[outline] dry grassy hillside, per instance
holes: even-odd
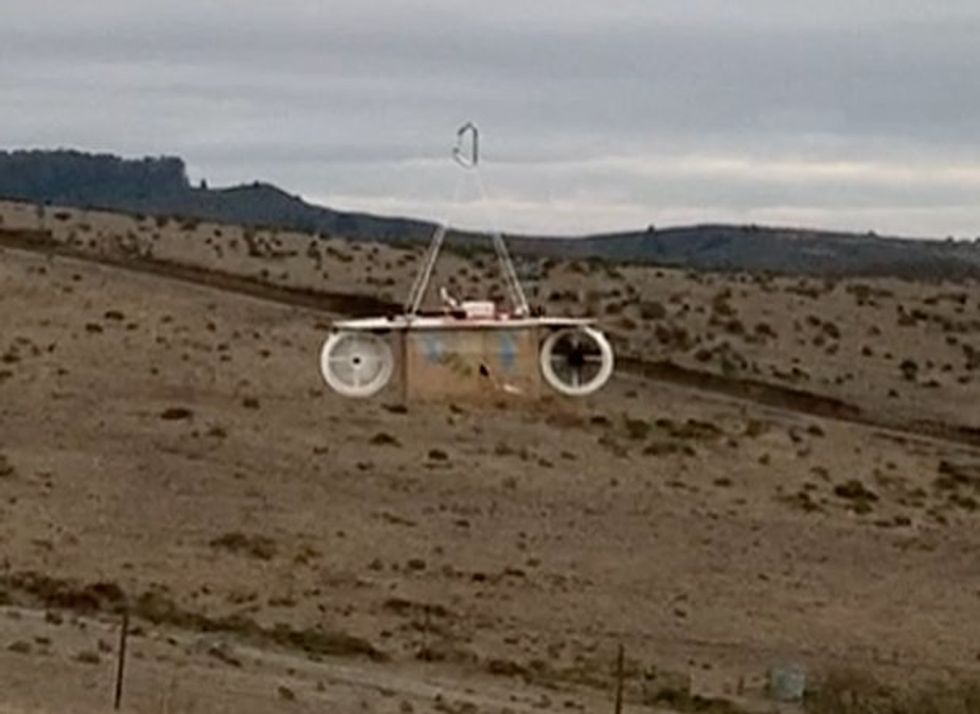
[[[669,360],[686,368],[741,379],[761,381],[836,398],[875,414],[885,414],[908,423],[936,421],[969,428],[980,441],[980,335],[980,286],[975,283],[919,283],[886,279],[837,281],[741,275],[687,273],[666,269],[613,266],[572,261],[537,260],[525,266],[533,300],[550,314],[597,314],[617,339],[621,354],[649,361]],[[143,258],[233,273],[265,283],[309,290],[369,295],[398,303],[407,293],[421,251],[273,231],[261,231],[188,220],[147,218],[0,202],[1,226],[48,231],[59,244],[81,252],[126,259]],[[502,295],[493,255],[478,255],[468,260],[447,254],[433,281],[464,295]]]
[[[141,710],[234,710],[423,712],[598,711],[606,709],[616,646],[627,648],[627,702],[690,707],[689,692],[751,708],[771,664],[801,661],[816,679],[842,666],[895,681],[980,674],[978,555],[980,551],[980,452],[970,430],[979,428],[980,287],[973,285],[928,285],[883,281],[820,283],[562,263],[541,265],[533,288],[551,312],[597,311],[625,354],[743,381],[762,381],[848,402],[861,417],[845,421],[652,377],[636,364],[594,399],[492,407],[344,401],[325,391],[315,364],[329,313],[152,274],[8,245],[0,253],[0,599],[10,606],[0,628],[0,681],[6,701],[30,708],[71,702],[81,711],[97,711],[111,673],[113,632],[104,619],[125,606],[135,614],[131,704]],[[111,262],[183,264],[288,287],[402,296],[418,252],[297,236],[3,204],[3,228],[50,230],[57,246]],[[488,259],[448,256],[438,282],[492,292],[495,277]],[[921,422],[944,423],[954,431],[930,436]]]

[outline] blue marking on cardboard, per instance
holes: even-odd
[[[501,364],[504,369],[511,372],[515,367],[518,354],[518,346],[512,334],[503,331],[500,335],[500,352],[499,350]]]
[[[422,338],[422,347],[425,358],[430,364],[438,364],[442,362],[445,352],[445,348],[443,342],[439,337],[432,335],[427,335]]]

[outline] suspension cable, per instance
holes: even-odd
[[[457,143],[452,152],[455,160],[468,173],[472,173],[479,195],[479,202],[485,220],[491,227],[491,239],[501,271],[502,277],[516,316],[527,316],[530,312],[529,305],[511,256],[503,236],[489,210],[489,199],[479,169],[479,131],[471,121],[459,128],[457,135]],[[410,316],[417,315],[428,289],[437,260],[449,229],[448,214],[458,201],[464,174],[456,181],[453,199],[442,221],[438,223],[423,259],[422,266],[414,281],[405,305],[406,313]],[[470,156],[463,149],[463,144],[466,134],[471,136]]]
[[[413,316],[417,315],[428,289],[429,283],[446,235],[449,229],[449,213],[458,201],[461,189],[462,177],[456,179],[452,202],[447,206],[442,219],[437,225],[424,256],[422,266],[414,281],[405,305],[406,314]]]
[[[491,226],[491,233],[493,245],[501,268],[503,278],[516,314],[523,317],[530,313],[529,305],[511,256],[501,232],[489,211],[489,199],[480,173],[477,169],[474,174],[478,188],[485,219]]]

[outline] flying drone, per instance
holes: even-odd
[[[474,396],[512,395],[533,398],[541,396],[544,384],[563,396],[581,397],[593,394],[605,385],[614,371],[614,354],[610,343],[591,318],[534,316],[501,233],[496,231],[490,235],[508,297],[507,306],[491,300],[458,300],[444,288],[439,291],[441,310],[423,312],[422,305],[449,227],[445,220],[437,226],[401,314],[335,322],[321,350],[320,365],[325,382],[342,397],[371,398],[397,379],[406,400]],[[452,158],[465,170],[476,174],[479,162],[479,131],[472,122],[459,128]]]

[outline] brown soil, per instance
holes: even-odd
[[[863,281],[857,292],[880,304],[858,308],[850,285],[800,287],[794,282],[624,267],[622,279],[573,264],[551,266],[537,293],[582,292],[582,302],[554,301],[568,313],[599,309],[617,339],[626,369],[595,399],[492,406],[345,401],[325,390],[315,363],[329,312],[347,304],[306,304],[290,296],[328,284],[333,294],[377,295],[390,304],[409,280],[416,252],[324,240],[313,258],[308,237],[252,235],[250,252],[241,229],[198,224],[193,229],[124,217],[47,209],[42,227],[34,208],[3,204],[8,230],[45,230],[75,258],[44,245],[0,249],[0,599],[0,688],[13,708],[96,711],[107,701],[116,615],[128,607],[140,628],[130,668],[132,711],[233,711],[600,711],[609,707],[616,647],[626,646],[627,701],[694,706],[678,690],[755,707],[769,665],[800,661],[814,677],[842,663],[890,679],[979,674],[980,650],[969,624],[980,617],[978,502],[977,383],[965,345],[977,344],[978,287]],[[711,317],[733,312],[748,326],[765,320],[778,337],[747,341],[730,333],[722,350]],[[480,275],[472,290],[493,290],[494,277],[460,256],[449,256],[440,279]],[[170,271],[179,266],[271,286],[269,295]],[[940,316],[888,322],[896,303]],[[880,325],[871,356],[859,359],[870,324]],[[918,365],[913,382],[893,363],[906,356]],[[818,331],[838,348],[815,347],[807,331]],[[854,376],[837,384],[843,364]]]

